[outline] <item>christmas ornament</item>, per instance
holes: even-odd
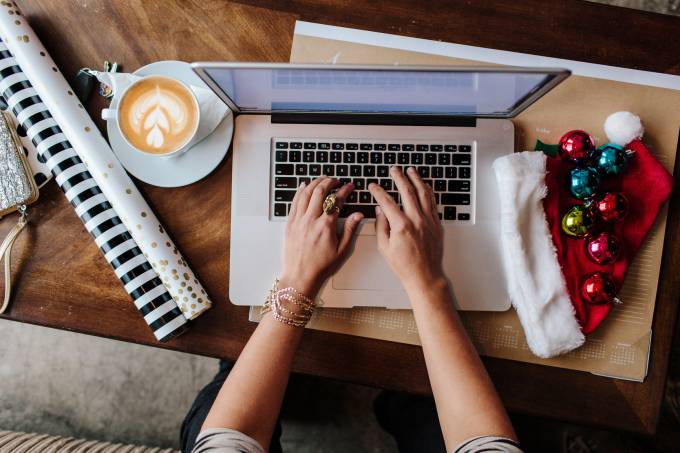
[[[613,279],[609,274],[601,272],[595,272],[585,277],[582,282],[581,287],[581,296],[588,302],[592,304],[598,304],[619,303],[615,296],[616,294],[616,285]]]
[[[624,173],[626,169],[628,161],[628,154],[621,145],[610,143],[597,148],[591,155],[591,163],[597,171],[604,175],[619,175]]]
[[[595,142],[591,135],[581,130],[572,130],[563,135],[560,139],[558,145],[558,150],[559,154],[562,159],[569,160],[579,165],[584,164],[587,160],[592,152],[595,148]]]
[[[644,128],[639,117],[631,112],[621,111],[612,114],[608,116],[604,123],[604,129],[607,137],[610,142],[624,147],[632,141],[636,139],[641,139],[644,133]]]
[[[626,197],[621,192],[607,192],[597,199],[592,204],[592,208],[600,219],[605,222],[613,222],[620,221],[625,218],[629,210],[629,203]]]
[[[617,236],[608,232],[602,232],[586,239],[585,244],[585,253],[588,258],[597,264],[602,265],[610,264],[616,261],[620,255],[621,251],[621,243]]]
[[[595,222],[595,217],[591,210],[582,205],[574,205],[564,215],[561,222],[562,230],[568,235],[574,237],[582,237],[591,232]]]
[[[587,167],[577,167],[570,170],[567,175],[567,189],[572,196],[578,199],[586,199],[595,195],[600,185],[600,178],[598,174],[594,169]]]

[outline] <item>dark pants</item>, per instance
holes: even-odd
[[[393,392],[383,391],[376,398],[373,405],[377,419],[381,427],[395,438],[400,453],[433,452],[433,453],[446,451],[438,420],[433,398]],[[220,368],[218,373],[209,384],[200,391],[181,426],[180,441],[182,453],[190,453],[204,421],[220,389],[232,367],[232,363],[220,360]],[[279,419],[273,434],[269,452],[276,453],[281,452],[281,423]]]

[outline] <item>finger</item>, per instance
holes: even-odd
[[[328,215],[329,222],[335,222],[339,216],[339,212],[343,207],[346,202],[347,198],[354,189],[353,183],[348,183],[336,190],[336,205],[338,209],[334,212]]]
[[[384,189],[375,183],[371,183],[369,186],[369,190],[372,195],[373,196],[392,226],[399,222],[403,222],[403,214],[394,200]]]
[[[346,219],[340,239],[338,247],[338,252],[341,257],[347,254],[351,245],[353,237],[357,230],[360,223],[363,218],[363,213],[355,212]]]
[[[395,183],[400,194],[404,211],[409,217],[415,215],[420,215],[421,213],[415,189],[409,180],[398,167],[391,167],[390,172],[391,176]]]
[[[326,197],[331,191],[331,189],[338,185],[339,181],[333,178],[326,178],[314,188],[308,206],[306,215],[310,216],[313,218],[318,218],[323,212],[323,203]]]
[[[432,207],[430,193],[430,186],[424,183],[420,176],[414,167],[409,167],[406,172],[409,180],[415,189],[418,202],[421,212],[427,216],[432,216]]]
[[[386,247],[389,239],[389,234],[390,226],[388,220],[380,206],[376,206],[376,219],[375,226],[376,234],[377,238],[378,248],[382,250]]]
[[[304,189],[300,191],[299,198],[296,211],[299,216],[301,216],[305,214],[308,208],[312,194],[315,188],[327,178],[324,175],[311,181]]]
[[[297,212],[297,208],[300,198],[300,193],[304,190],[306,186],[306,182],[302,182],[297,189],[293,199],[291,203],[291,207],[289,212],[288,215],[288,219],[296,218],[295,217],[295,216]]]
[[[432,217],[435,223],[436,224],[440,224],[441,220],[438,213],[438,209],[437,202],[435,197],[434,190],[429,186],[427,184],[430,200]]]

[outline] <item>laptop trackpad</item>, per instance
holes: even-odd
[[[340,270],[332,279],[333,288],[346,290],[350,289],[359,290],[392,290],[402,287],[396,275],[389,268],[383,257],[379,253],[377,249],[376,237],[373,235],[361,235],[357,236],[353,253],[344,264]]]

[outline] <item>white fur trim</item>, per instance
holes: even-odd
[[[625,146],[635,139],[641,139],[644,133],[644,129],[640,117],[630,112],[624,111],[619,111],[608,116],[604,123],[604,129],[609,141],[610,142],[621,146]]]
[[[497,158],[493,165],[498,185],[501,204],[501,241],[503,258],[509,289],[509,294],[524,330],[528,344],[533,353],[542,358],[549,358],[572,350],[582,345],[585,339],[577,320],[569,296],[546,219],[542,201],[547,194],[545,182],[546,168],[546,156],[541,152],[527,151]]]

